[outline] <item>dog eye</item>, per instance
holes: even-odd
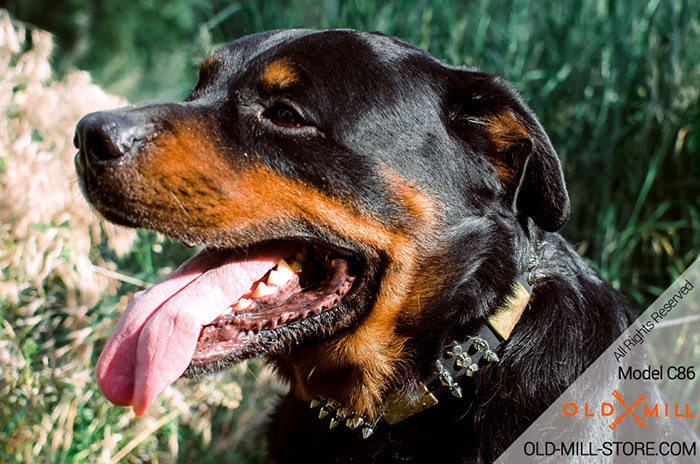
[[[299,114],[296,110],[285,104],[280,104],[274,106],[263,113],[263,116],[271,122],[276,125],[283,128],[298,128],[308,125],[304,119]]]

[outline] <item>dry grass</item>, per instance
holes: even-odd
[[[91,82],[89,74],[79,71],[53,82],[49,61],[52,45],[50,34],[15,23],[0,9],[0,111],[6,115],[0,126],[0,307],[0,462],[171,462],[176,459],[183,427],[205,448],[212,437],[212,419],[216,414],[238,408],[242,392],[232,378],[240,376],[245,367],[221,375],[203,385],[181,381],[166,390],[142,419],[135,419],[131,410],[110,406],[99,393],[92,373],[95,360],[128,298],[121,285],[116,260],[130,254],[135,243],[152,251],[162,249],[161,243],[143,245],[134,232],[105,224],[90,211],[79,192],[73,166],[73,130],[80,117],[89,112],[124,105],[126,101],[106,94]]]

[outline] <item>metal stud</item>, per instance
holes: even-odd
[[[330,413],[330,412],[326,407],[322,407],[319,412],[319,416],[318,414],[319,419],[321,419],[327,417]]]
[[[338,409],[342,407],[341,403],[333,399],[328,399],[326,403],[326,406],[332,409]]]
[[[538,281],[547,276],[546,275],[546,274],[539,272],[533,272],[535,273],[530,273],[528,276],[528,284],[533,285]]]
[[[436,361],[436,365],[438,376],[438,378],[442,384],[442,385],[446,386],[450,386],[454,383],[451,375],[444,367],[440,360]]]
[[[341,422],[337,419],[335,418],[336,417],[332,418],[330,422],[329,429],[333,429],[340,425]]]
[[[462,347],[457,341],[452,341],[452,345],[448,351],[447,350],[447,355],[452,357],[456,357],[460,356],[463,352],[463,348]]]
[[[476,364],[471,364],[468,368],[467,367],[466,374],[468,377],[472,377],[479,369],[478,365]]]
[[[445,386],[452,386],[454,382],[452,377],[450,373],[446,371],[442,371],[438,376],[441,383]]]
[[[490,350],[486,350],[483,356],[489,363],[496,363],[500,361],[500,359],[497,354],[493,351],[489,349]]]
[[[348,418],[349,414],[348,410],[345,408],[341,408],[336,411],[336,418],[341,421],[345,421]]]
[[[528,262],[526,269],[527,272],[531,272],[532,271],[538,267],[539,263],[536,257],[537,256],[533,256]]]
[[[487,341],[477,336],[474,340],[473,345],[477,350],[481,351],[485,351],[489,349],[489,346]]]
[[[346,425],[349,429],[354,430],[360,427],[364,424],[364,420],[361,416],[357,416],[353,418],[348,419],[347,418]]]
[[[310,403],[310,408],[313,409],[322,405],[322,402],[318,399],[312,399]]]
[[[458,398],[462,398],[462,390],[460,386],[456,384],[453,384],[450,388],[452,395]]]
[[[362,430],[362,435],[364,439],[367,439],[374,434],[374,430],[373,428],[369,426],[365,426]]]
[[[472,359],[467,353],[463,353],[457,357],[456,362],[457,366],[461,368],[465,368],[469,367],[472,363]]]

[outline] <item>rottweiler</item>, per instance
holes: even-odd
[[[558,156],[538,120],[508,81],[473,68],[450,66],[405,41],[380,34],[343,30],[291,30],[252,34],[215,51],[201,66],[197,85],[182,103],[145,104],[87,115],[77,124],[75,164],[83,193],[96,212],[116,225],[150,229],[203,249],[165,281],[133,297],[99,359],[96,374],[101,391],[113,404],[133,406],[139,416],[159,393],[180,376],[199,377],[260,355],[291,387],[273,414],[268,428],[270,459],[279,462],[492,462],[634,321],[632,307],[556,233],[567,221],[571,206]]]

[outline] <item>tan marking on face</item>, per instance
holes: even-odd
[[[200,72],[204,72],[206,69],[207,68],[212,65],[213,62],[217,60],[216,59],[214,55],[210,55],[201,65],[200,68]]]
[[[157,208],[163,222],[192,231],[219,236],[258,236],[271,224],[287,224],[302,220],[322,232],[360,245],[382,268],[381,283],[370,309],[357,325],[341,335],[305,350],[294,351],[286,356],[292,364],[288,376],[296,393],[307,400],[319,395],[335,398],[353,410],[375,418],[387,389],[402,377],[407,337],[398,330],[401,321],[414,321],[420,309],[420,295],[412,291],[421,275],[424,251],[421,244],[430,242],[430,236],[439,228],[440,216],[433,199],[388,169],[383,174],[386,184],[407,212],[407,224],[399,230],[390,230],[384,224],[365,214],[347,200],[334,197],[300,181],[282,176],[263,165],[234,166],[217,153],[204,122],[188,121],[177,125],[174,136],[161,136],[139,171],[150,184],[151,198],[139,201]]]
[[[380,224],[349,217],[339,212],[322,218],[336,224],[340,221],[350,227],[340,233],[368,246],[385,257],[382,280],[373,305],[362,321],[348,332],[290,357],[297,381],[293,386],[297,394],[309,400],[318,395],[336,398],[353,411],[359,411],[372,418],[378,415],[385,395],[402,380],[409,356],[404,349],[409,337],[400,328],[402,321],[416,321],[421,308],[420,300],[421,296],[429,300],[433,289],[425,289],[419,283],[425,278],[422,257],[425,252],[421,244],[423,240],[430,242],[429,238],[437,229],[440,217],[433,201],[414,186],[404,181],[396,173],[384,172],[389,187],[397,196],[413,221],[411,229],[400,233],[389,231]]]
[[[209,134],[207,121],[192,118],[185,121],[175,121],[173,132],[159,135],[148,152],[143,154],[138,161],[137,172],[132,175],[136,178],[128,187],[136,197],[133,203],[136,208],[145,209],[154,220],[166,223],[172,228],[184,228],[200,230],[217,229],[226,218],[226,212],[220,208],[220,190],[228,187],[226,179],[211,174],[227,172],[232,168],[218,153]]]
[[[491,115],[485,118],[487,130],[490,138],[495,145],[496,151],[495,155],[492,159],[492,163],[503,183],[510,186],[516,179],[518,173],[515,171],[510,157],[520,144],[527,140],[532,140],[527,130],[514,113],[510,110],[506,110],[501,113]]]
[[[300,78],[299,73],[289,61],[284,59],[271,62],[263,72],[261,78],[261,84],[269,91],[274,91],[283,90],[298,82]]]

